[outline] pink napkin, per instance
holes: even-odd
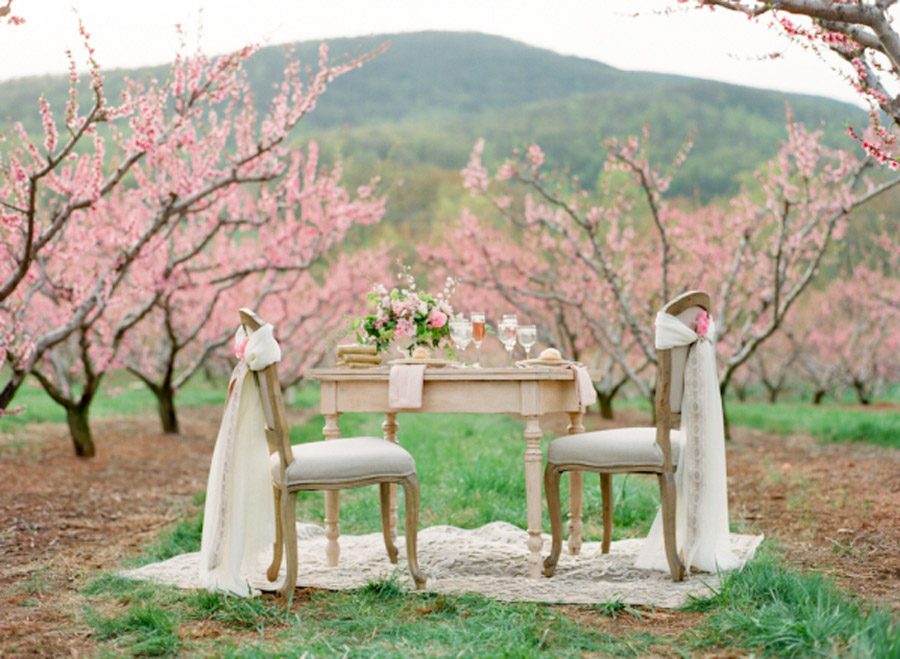
[[[597,401],[597,395],[587,368],[581,364],[569,363],[568,367],[572,369],[575,373],[576,395],[580,410],[583,411],[593,404]]]
[[[422,407],[422,401],[425,365],[395,365],[391,368],[389,380],[389,407],[393,409],[417,409]]]

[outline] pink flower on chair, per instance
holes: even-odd
[[[694,325],[694,329],[697,335],[703,337],[708,335],[710,323],[710,318],[708,314],[705,310],[701,310],[697,316]]]

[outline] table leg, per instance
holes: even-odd
[[[524,460],[525,464],[526,495],[528,532],[528,548],[530,552],[528,559],[528,578],[539,578],[541,574],[541,553],[543,541],[542,536],[541,470],[542,462],[541,442],[542,434],[538,416],[527,416],[525,420],[525,429],[524,433],[526,444]]]
[[[389,412],[384,414],[384,420],[382,426],[384,439],[394,443],[398,443],[397,434],[399,426],[396,417],[396,413]],[[397,510],[397,484],[390,484],[390,530],[392,541],[396,544],[397,534],[398,517]]]
[[[583,528],[582,524],[583,508],[583,471],[570,471],[569,478],[570,495],[569,499],[570,517],[568,529],[568,549],[570,554],[577,555],[581,549]],[[568,434],[584,433],[585,429],[583,425],[583,413],[569,413],[570,422],[567,429]]]
[[[334,567],[338,565],[340,552],[339,541],[339,491],[327,491],[325,493],[325,535],[327,540],[326,549],[326,561],[329,566]],[[338,420],[339,414],[326,414],[323,432],[326,440],[338,439],[340,435]]]

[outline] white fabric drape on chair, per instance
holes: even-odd
[[[282,351],[274,338],[272,325],[266,324],[257,330],[248,338],[241,326],[235,337],[236,355],[240,358],[230,380],[225,410],[213,454],[207,488],[199,567],[201,584],[209,590],[221,590],[245,597],[254,594],[245,577],[254,570],[260,552],[271,548],[275,537],[274,504],[264,417],[257,382],[252,373],[280,360]]]
[[[716,329],[711,319],[705,335],[701,336],[674,316],[660,311],[656,318],[656,349],[665,349],[692,345],[685,368],[681,424],[684,439],[675,475],[677,496],[676,513],[676,538],[679,555],[688,571],[691,567],[711,572],[739,567],[741,562],[730,549],[730,543],[723,417],[717,371],[714,340]],[[668,570],[663,535],[661,513],[658,513],[635,563],[637,568]]]

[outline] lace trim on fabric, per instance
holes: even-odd
[[[233,477],[232,463],[235,450],[237,431],[238,415],[243,385],[249,370],[247,363],[241,359],[234,369],[229,386],[229,395],[224,417],[223,424],[227,429],[226,435],[229,439],[226,445],[223,463],[223,475],[219,485],[219,510],[216,519],[216,525],[213,535],[213,544],[207,566],[210,571],[218,567],[222,560],[226,524],[225,524],[228,500],[227,494],[230,490]]]

